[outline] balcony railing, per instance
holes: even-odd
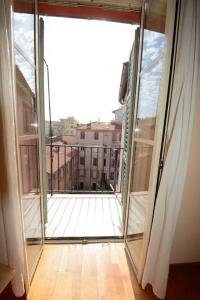
[[[123,148],[117,147],[89,146],[55,144],[51,145],[46,145],[46,166],[48,185],[47,189],[49,194],[60,193],[112,193],[121,193],[121,182],[122,160]]]

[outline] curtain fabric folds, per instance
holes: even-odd
[[[11,23],[12,25],[11,14],[12,2],[9,0],[1,0],[0,3],[0,129],[1,141],[2,143],[0,148],[1,162],[0,185],[1,187],[0,192],[1,210],[2,220],[0,228],[1,232],[0,233],[4,246],[1,243],[0,262],[6,264],[15,269],[15,276],[12,282],[13,293],[17,296],[22,296],[24,293],[24,247],[20,205],[18,174],[17,165],[16,143],[15,128],[14,106],[15,90],[15,83],[13,77],[13,61],[12,54]]]
[[[161,180],[156,202],[155,210],[150,239],[142,281],[143,289],[149,283],[152,285],[154,293],[160,298],[165,298],[169,268],[171,251],[177,220],[181,203],[184,184],[187,170],[192,131],[194,120],[194,115],[197,96],[197,89],[200,63],[200,2],[197,0],[181,0],[180,21],[178,35],[177,55],[172,93],[170,115],[168,133],[168,150]]]

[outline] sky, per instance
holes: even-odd
[[[142,63],[140,77],[140,84],[139,99],[137,115],[138,118],[155,117],[157,113],[157,108],[159,97],[159,93],[163,64],[163,60],[165,48],[166,39],[164,34],[158,32],[154,32],[149,30],[144,30],[143,43],[142,59]]]
[[[50,90],[51,102],[52,120],[57,120],[70,116],[74,116],[78,122],[86,123],[92,121],[111,121],[114,117],[112,111],[120,106],[118,100],[118,96],[123,62],[128,61],[132,45],[134,40],[135,26],[126,24],[102,21],[49,17],[44,17],[45,31],[44,37],[45,53],[45,59],[49,65],[50,75]],[[46,115],[46,120],[48,117],[47,88],[45,97]]]
[[[70,116],[74,116],[78,122],[83,123],[100,120],[108,122],[115,118],[111,112],[119,107],[118,96],[123,62],[128,61],[133,42],[136,27],[131,25],[111,22],[50,17],[44,17],[45,25],[45,57],[50,69],[50,88],[52,120],[57,120]],[[163,59],[165,51],[166,38],[164,34],[157,32],[150,31],[145,29],[144,33],[142,53],[142,63],[140,77],[140,83],[139,100],[137,112],[137,117],[141,118],[152,117],[156,116],[162,70],[163,66]],[[35,72],[34,39],[34,18],[31,14],[14,13],[14,22],[15,52],[16,63],[21,71],[32,91],[35,92]],[[45,96],[46,119],[49,120],[48,111],[47,82],[45,82]]]

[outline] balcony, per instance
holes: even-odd
[[[46,146],[46,170],[48,182],[46,207],[47,217],[47,222],[45,225],[46,238],[66,238],[109,237],[120,237],[123,235],[122,216],[122,211],[123,207],[122,203],[121,194],[122,185],[121,180],[121,175],[123,167],[122,162],[123,149],[111,147],[79,146],[72,146],[56,144]],[[21,152],[24,157],[22,166],[23,170],[23,199],[26,235],[31,241],[39,236],[38,230],[38,226],[40,215],[35,213],[39,208],[40,204],[37,171],[36,157],[37,145],[21,145]],[[129,216],[129,235],[139,236],[144,231],[147,191],[136,192],[130,194],[131,202]],[[29,170],[32,170],[32,176],[28,178]],[[139,163],[144,162],[143,158],[137,161]],[[27,161],[31,162],[31,166],[26,164]],[[26,179],[31,177],[31,182]],[[139,178],[143,178],[142,173]]]
[[[123,236],[122,219],[121,188],[122,153],[123,149],[118,147],[89,146],[71,145],[60,144],[60,142],[55,143],[46,146],[46,165],[48,185],[47,210],[48,220],[45,229],[47,238],[60,238],[113,237],[119,237]]]
[[[51,195],[61,193],[114,193],[121,193],[121,181],[122,159],[122,153],[123,149],[119,147],[88,146],[68,145],[57,143],[53,143],[53,145],[46,145],[46,165],[48,185],[48,191]]]
[[[48,196],[47,204],[48,214],[48,222],[45,227],[46,235],[47,238],[69,238],[104,237],[119,237],[123,235],[122,220],[122,212],[121,199],[112,194],[55,194],[52,196]]]

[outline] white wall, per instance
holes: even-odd
[[[190,154],[188,170],[184,190],[182,204],[178,221],[172,250],[171,261],[173,263],[200,262],[200,90],[199,93],[195,117]]]

